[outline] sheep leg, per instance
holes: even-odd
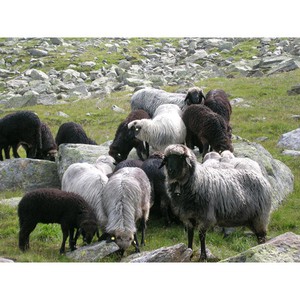
[[[189,226],[187,230],[188,232],[188,248],[194,249],[193,248],[193,242],[194,232],[194,228],[190,227]]]
[[[142,234],[141,241],[141,245],[144,246],[145,246],[145,235],[146,223],[144,217],[142,217],[141,220],[141,236]]]
[[[10,147],[5,147],[4,149],[5,157],[6,159],[10,159]]]
[[[199,232],[199,237],[201,246],[200,261],[205,261],[207,260],[206,247],[205,241],[206,237],[206,229],[200,229]]]
[[[74,236],[74,228],[70,228],[69,233],[69,246],[71,250],[72,251],[76,250],[76,244],[77,238],[75,241]],[[76,234],[77,236],[77,231]]]
[[[29,237],[31,232],[35,229],[36,225],[36,223],[24,223],[20,226],[19,237],[19,247],[21,251],[25,251],[29,249]]]
[[[68,229],[65,225],[61,225],[61,227],[63,235],[63,239],[60,250],[60,254],[61,254],[65,253],[65,244],[69,234],[69,230]]]
[[[20,158],[19,153],[18,155],[17,148],[18,148],[17,145],[13,145],[12,148],[13,152],[13,156],[16,158]],[[24,146],[23,147],[26,149]]]
[[[135,251],[136,253],[140,253],[139,245],[137,235],[137,233],[134,234],[134,239],[133,244],[134,242]]]

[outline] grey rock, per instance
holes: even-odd
[[[8,205],[14,207],[18,206],[19,203],[21,199],[21,197],[13,197],[15,198],[5,199],[0,200],[0,204],[3,204]]]
[[[60,179],[62,178],[63,174],[68,167],[69,166],[74,163],[80,162],[95,163],[97,159],[100,155],[107,155],[109,150],[109,146],[98,145],[76,144],[60,144],[59,147],[58,156],[56,160],[58,173]]]
[[[34,49],[29,49],[28,52],[30,55],[38,57],[43,57],[48,56],[48,51],[40,49],[38,49],[32,48]]]
[[[283,148],[291,150],[300,150],[300,128],[298,128],[294,130],[284,134],[281,136],[277,144],[277,146]]]
[[[186,58],[185,59],[186,62],[193,62],[193,63],[198,61],[201,60],[202,60],[208,56],[207,52],[203,49],[199,49],[201,50],[194,51],[196,52],[190,56],[189,56]]]
[[[300,151],[292,150],[285,150],[281,153],[284,155],[291,156],[300,156]]]
[[[0,258],[0,263],[14,263],[14,261],[13,260],[1,257]]]
[[[62,38],[52,37],[54,38],[50,38],[50,42],[54,45],[63,45],[64,41]]]
[[[272,210],[277,209],[283,202],[286,198],[288,194],[292,193],[294,188],[294,177],[291,171],[285,164],[278,160],[273,158],[271,155],[262,145],[245,141],[241,140],[243,141],[234,142],[233,146],[234,148],[234,155],[237,157],[247,157],[255,161],[259,164],[263,174],[269,181],[272,187]]]
[[[56,163],[44,160],[31,159],[25,158],[26,159],[21,158],[17,159],[11,159],[0,162],[0,191],[19,189],[27,191],[32,189],[48,187],[59,188],[60,186],[60,182],[57,175],[57,168]]]
[[[287,91],[288,95],[296,95],[300,94],[300,84],[297,84],[299,85],[294,86],[289,90]]]
[[[43,72],[43,71],[35,69],[31,69],[26,72],[32,79],[37,80],[47,80],[49,79],[48,75]]]
[[[222,262],[258,262],[273,263],[296,262],[300,262],[300,236],[295,234],[291,232],[287,232],[272,239],[263,244],[256,246],[237,255],[221,261]]]
[[[77,71],[72,69],[67,69],[61,72],[61,77],[64,82],[73,81],[73,82],[77,80],[79,77],[80,79],[80,72]]]
[[[15,108],[19,107],[32,106],[37,104],[37,96],[38,96],[36,92],[27,92],[23,95],[21,95],[17,94],[13,96],[8,98],[8,100],[5,104],[5,107],[8,108]]]
[[[13,80],[9,80],[5,83],[7,83],[7,87],[14,89],[20,88],[24,88],[24,87],[28,86],[28,81],[23,79],[11,79]]]
[[[157,262],[190,262],[193,251],[182,243],[176,245],[168,247],[164,247],[151,251],[143,252],[131,255],[122,259],[122,262],[140,263]]]
[[[270,75],[281,72],[287,72],[300,68],[300,60],[298,61],[293,59],[289,59],[280,63],[269,71],[267,74],[268,75]]]
[[[96,63],[92,61],[85,61],[87,62],[83,62],[79,65],[82,67],[87,68],[92,68],[96,66]]]
[[[108,243],[107,244],[105,240],[100,242],[94,243],[94,244],[81,247],[71,252],[67,252],[66,255],[69,258],[75,261],[82,262],[96,262],[113,253],[119,250],[120,249],[117,244],[113,242]]]
[[[0,69],[0,78],[7,78],[15,75],[18,74],[17,72],[5,69]]]
[[[65,118],[69,118],[70,116],[67,114],[63,112],[60,111],[56,113],[57,116]]]

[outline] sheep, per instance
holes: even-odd
[[[233,153],[233,148],[231,139],[228,133],[228,128],[227,124],[223,118],[218,114],[213,112],[207,107],[203,105],[195,105],[195,104],[187,107],[183,113],[182,119],[186,127],[187,134],[186,135],[186,145],[193,150],[194,144],[193,140],[196,139],[197,143],[203,146],[199,148],[199,152],[203,148],[202,154],[203,159],[205,157],[210,145],[213,150],[217,152],[221,152],[225,150],[229,150]]]
[[[166,147],[170,144],[177,143],[185,143],[186,135],[186,127],[181,117],[182,116],[182,112],[178,106],[174,104],[161,104],[156,110],[153,116],[153,119],[148,119],[136,120],[129,123],[128,126],[129,129],[134,128],[136,137],[141,140],[146,142],[152,147],[154,151],[159,151],[163,152]]]
[[[127,167],[137,167],[141,168],[143,163],[143,161],[138,159],[127,159],[122,161],[117,164],[116,165],[114,171],[115,172],[122,168]]]
[[[99,236],[96,218],[90,207],[82,197],[76,194],[67,192],[52,188],[44,188],[31,191],[25,194],[18,205],[18,213],[20,230],[19,233],[19,247],[21,251],[25,251],[29,249],[29,235],[35,228],[38,223],[43,223],[47,224],[52,223],[56,223],[60,224],[63,235],[63,239],[60,249],[61,254],[65,253],[65,244],[68,237],[69,237],[69,244],[71,251],[75,250],[77,239],[81,233],[86,243],[90,244],[95,234]],[[74,238],[74,232],[76,228],[77,230]]]
[[[63,191],[76,193],[84,198],[87,203],[91,206],[93,210],[96,215],[98,222],[100,222],[99,209],[100,204],[104,187],[108,181],[108,174],[112,173],[113,169],[111,166],[111,160],[110,162],[107,156],[104,160],[105,156],[101,156],[97,159],[96,164],[82,163],[75,163],[70,165],[64,173],[62,179],[62,184],[61,188]]]
[[[14,157],[18,157],[18,154],[16,150],[18,145],[22,143],[27,145],[27,158],[35,158],[38,149],[41,148],[42,141],[41,138],[41,122],[38,116],[34,113],[30,111],[19,111],[5,116],[0,120],[0,160],[3,161],[2,150],[4,149],[6,159],[10,159],[9,150],[11,146],[13,149],[13,153]]]
[[[131,112],[138,109],[142,109],[148,113],[152,119],[155,111],[160,105],[165,104],[174,104],[183,109],[185,102],[184,104],[185,94],[177,93],[170,93],[162,90],[151,88],[144,88],[134,93],[131,99],[130,106],[131,104]]]
[[[151,207],[150,212],[151,210],[151,215],[155,214],[164,219],[166,226],[170,225],[172,221],[177,221],[174,215],[171,210],[170,202],[171,202],[169,195],[167,192],[165,182],[165,177],[164,170],[159,168],[163,160],[163,153],[159,152],[155,152],[146,160],[142,164],[141,168],[147,175],[151,185]]]
[[[271,206],[271,186],[265,177],[255,172],[245,169],[227,169],[225,173],[224,170],[206,167],[197,162],[195,154],[185,145],[176,144],[168,146],[165,150],[163,164],[166,175],[167,187],[171,197],[171,204],[176,214],[185,225],[188,231],[188,247],[192,249],[193,243],[194,229],[198,229],[201,246],[200,260],[207,260],[205,242],[206,232],[209,227],[216,225],[225,227],[248,226],[255,234],[259,243],[266,242],[267,227],[269,219]]]
[[[185,105],[190,106],[188,105],[197,104],[204,104],[205,98],[204,93],[203,95],[203,90],[198,87],[192,87],[188,89],[186,96],[184,100]]]
[[[42,147],[37,149],[37,152],[35,158],[38,159],[42,159],[46,160],[55,161],[55,157],[57,153],[57,146],[54,139],[50,129],[48,125],[46,123],[42,122],[41,123],[41,133]],[[27,145],[21,143],[21,144],[25,150],[28,157],[28,153],[29,149]],[[18,147],[14,149],[15,145],[13,148],[13,153],[14,153],[18,156],[14,156],[15,158],[19,158],[19,156],[17,152]]]
[[[55,140],[57,147],[61,144],[66,143],[82,144],[86,144],[97,145],[97,143],[93,140],[89,138],[81,125],[77,123],[73,122],[67,122],[60,125]]]
[[[141,218],[141,230],[142,234],[141,241],[141,245],[145,245],[145,234],[146,222],[149,216],[151,189],[149,180],[144,171],[139,168],[129,167],[124,167],[113,174],[109,179],[103,190],[100,213],[100,227],[103,233],[101,240],[107,237],[111,237],[121,249],[122,254],[133,242],[135,246],[136,252],[139,252],[139,245],[136,232],[136,222]]]
[[[139,110],[132,111],[123,122],[120,123],[118,127],[113,141],[109,148],[109,153],[117,162],[121,162],[123,160],[127,159],[129,152],[134,148],[135,148],[138,156],[141,160],[145,160],[149,155],[149,146],[146,142],[145,144],[141,141],[135,137],[133,130],[128,129],[128,123],[134,120],[146,119],[150,119],[148,113],[141,109],[137,109]]]

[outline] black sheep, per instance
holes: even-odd
[[[202,157],[204,158],[210,146],[214,151],[219,152],[226,150],[233,152],[233,148],[232,143],[228,129],[228,125],[224,119],[219,114],[215,113],[209,108],[204,105],[191,105],[187,107],[183,113],[182,118],[185,124],[187,130],[186,143],[187,146],[192,149],[194,140],[196,139],[198,144],[202,144],[203,148]]]
[[[29,249],[29,235],[35,228],[38,223],[56,223],[61,224],[63,239],[60,250],[60,254],[65,252],[65,243],[68,237],[71,251],[76,250],[76,242],[79,235],[81,233],[85,242],[89,244],[92,240],[95,233],[99,236],[96,216],[87,202],[80,196],[74,193],[67,192],[51,188],[45,188],[43,189],[39,189],[26,193],[21,200],[18,206],[18,212],[20,229],[19,234],[19,248],[23,251]],[[74,234],[75,228],[77,231],[74,238]]]
[[[61,144],[65,143],[84,144],[88,144],[97,145],[97,143],[93,140],[89,138],[81,125],[77,123],[73,122],[66,122],[61,125],[58,130],[55,140],[57,147]]]
[[[166,225],[170,225],[172,221],[179,221],[174,215],[171,209],[170,205],[171,201],[168,193],[166,187],[166,177],[163,169],[160,168],[163,161],[163,153],[158,152],[154,152],[148,159],[144,161],[141,167],[148,177],[151,185],[151,203],[153,203],[151,209],[151,215],[154,214],[160,217],[163,217]]]
[[[57,152],[57,146],[56,144],[53,136],[50,129],[46,123],[41,122],[41,129],[42,147],[37,149],[37,152],[35,158],[38,159],[42,159],[46,160],[55,161],[55,156]],[[18,158],[19,156],[17,152],[17,149],[19,145],[15,146],[13,146],[13,153],[15,154],[14,157]],[[29,150],[27,145],[21,143],[21,144],[26,151],[28,157],[28,152]]]
[[[144,162],[138,159],[127,159],[125,160],[124,160],[116,164],[114,171],[114,173],[120,169],[126,167],[137,167],[141,168],[143,163]]]
[[[134,148],[136,148],[137,154],[141,160],[145,160],[149,155],[149,145],[138,139],[135,136],[134,128],[129,129],[127,125],[132,121],[136,120],[145,119],[150,119],[150,117],[146,111],[140,109],[132,111],[122,123],[120,123],[117,129],[114,140],[110,146],[109,153],[116,161],[117,163],[127,159],[129,152]]]
[[[39,117],[35,113],[28,111],[20,111],[18,112],[12,113],[0,119],[0,160],[3,161],[2,150],[4,149],[6,159],[10,159],[9,150],[11,146],[13,149],[13,153],[14,157],[19,157],[16,149],[19,144],[27,144],[27,158],[35,158],[36,156],[37,150],[41,148],[41,123]]]

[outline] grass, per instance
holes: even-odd
[[[254,142],[261,137],[266,137],[266,141],[260,142],[274,157],[287,165],[293,172],[295,179],[294,192],[288,196],[286,200],[279,209],[272,213],[269,226],[268,239],[288,231],[300,234],[300,158],[281,155],[283,150],[276,146],[280,137],[283,133],[299,128],[300,121],[290,117],[299,113],[299,107],[300,95],[288,96],[287,90],[300,82],[300,70],[259,78],[214,78],[204,79],[196,83],[207,91],[216,88],[221,88],[230,94],[230,99],[237,98],[245,99],[242,104],[233,108],[232,121],[233,133]],[[103,100],[95,99],[78,101],[74,99],[69,100],[68,105],[42,106],[27,107],[23,109],[35,111],[43,121],[47,123],[55,135],[61,123],[71,120],[82,124],[90,137],[100,144],[113,139],[117,126],[127,115],[130,109],[129,101],[131,95],[127,92],[114,92]],[[67,262],[71,261],[64,255],[59,255],[59,249],[62,238],[59,226],[54,224],[50,225],[38,225],[31,235],[31,249],[23,254],[18,248],[18,221],[16,209],[0,203],[0,257],[7,257],[20,262]],[[218,231],[210,231],[207,235],[207,246],[216,257],[223,259],[235,255],[256,245],[256,241],[253,235],[248,234],[248,230],[239,229],[225,240]],[[146,233],[146,245],[143,250],[147,251],[180,243],[187,243],[187,236],[182,225],[177,224],[166,228],[160,219],[150,216]],[[92,50],[88,48],[78,59],[86,60],[98,55],[102,51],[101,45]],[[22,196],[22,191],[6,191],[0,193],[0,199]],[[135,51],[141,44],[140,40],[131,40],[132,56],[136,55],[136,60],[140,59]],[[114,113],[111,109],[114,104],[126,110],[125,114]],[[195,235],[195,256],[198,252],[200,247],[198,237]],[[119,261],[118,257],[114,256],[105,259],[104,262]],[[69,115],[68,119],[56,115],[60,110]],[[179,87],[172,86],[163,88],[174,93]],[[14,110],[2,109],[0,113],[1,117]],[[254,50],[256,40],[244,46]],[[155,44],[158,40],[144,39],[146,43]],[[64,57],[71,57],[68,53]],[[60,59],[53,56],[53,60]],[[120,58],[116,56],[112,61]],[[130,249],[128,255],[134,250]],[[248,103],[248,107],[242,106]],[[31,43],[36,43],[33,39]]]

